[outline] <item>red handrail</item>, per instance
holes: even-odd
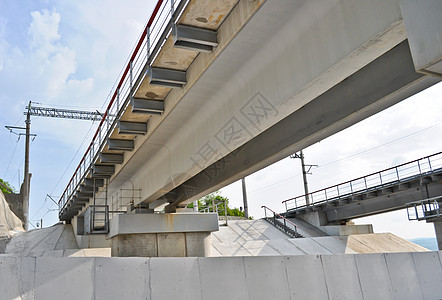
[[[100,122],[90,144],[87,149],[85,153],[73,174],[62,195],[58,203],[60,204],[68,188],[72,182],[75,177],[76,173],[77,173],[90,150],[94,142],[100,131],[101,127],[105,120],[109,111],[111,108],[114,102],[119,90],[123,84],[130,69],[130,65],[135,59],[142,44],[144,39],[147,35],[147,30],[152,24],[155,19],[162,4],[164,0],[158,0],[156,5],[142,33],[126,67],[124,71],[106,110],[101,121]]]
[[[434,154],[405,163],[389,168],[376,172],[367,175],[354,179],[334,185],[312,192],[282,201],[282,203],[284,203],[298,198],[303,197],[306,195],[310,195],[316,193],[317,193],[346,184],[371,176],[384,172],[404,166],[410,164],[435,156],[442,154],[442,152],[439,152]]]
[[[269,210],[281,218],[285,220],[289,223],[293,225],[296,229],[298,227],[292,222],[286,218],[277,213],[271,209],[264,205],[262,206],[260,207],[266,209],[268,209]]]

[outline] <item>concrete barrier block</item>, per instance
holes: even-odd
[[[191,300],[196,299],[201,299],[201,288],[200,284],[198,258],[151,258],[150,263],[151,299],[187,299]],[[223,290],[216,289],[218,293],[223,293]]]
[[[249,299],[261,299],[265,298],[270,299],[290,299],[285,263],[285,259],[282,257],[245,257],[244,260],[247,286],[249,297]]]
[[[410,253],[386,253],[385,256],[390,279],[395,297],[395,299],[421,299],[423,296],[420,288],[418,279],[413,261]]]
[[[149,276],[149,258],[132,258],[96,258],[94,265],[94,279],[95,299],[146,299],[150,295]]]
[[[0,259],[0,299],[34,299],[34,284],[35,258],[29,257],[8,257],[2,256]]]
[[[313,300],[317,299],[319,300],[328,299],[327,287],[323,275],[318,277],[318,274],[322,274],[323,270],[320,256],[312,255],[299,256],[285,257],[286,261],[285,260],[288,281],[291,299],[306,299]]]
[[[363,295],[364,300],[369,300],[394,299],[394,296],[386,263],[385,258],[383,254],[365,254],[361,255],[355,255],[356,264],[358,272]]]
[[[438,299],[442,297],[442,269],[440,264],[439,257],[437,252],[414,252],[416,253],[411,253],[416,271],[419,281],[420,286],[424,299]]]
[[[35,282],[35,299],[61,299],[65,300],[74,299],[92,299],[94,294],[94,280],[93,276],[94,258],[70,258],[36,257]]]
[[[331,256],[327,255],[323,255],[321,258],[323,266],[324,274],[328,289],[329,299],[335,299],[339,300],[346,299],[362,299],[362,292],[355,260],[354,255],[335,255]]]
[[[230,257],[226,258],[222,257],[213,257],[211,258],[198,258],[199,263],[202,299],[209,299],[214,300],[218,299],[222,300],[229,299],[249,299],[246,287],[246,281],[244,267],[244,257]]]

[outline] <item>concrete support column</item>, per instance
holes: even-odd
[[[442,220],[436,222],[434,222],[434,227],[439,250],[442,250]]]
[[[135,214],[116,215],[110,222],[110,231],[108,236],[111,242],[111,255],[117,257],[203,257],[210,256],[211,246],[211,232],[219,230],[218,223],[218,217],[216,213],[175,213],[153,214]]]

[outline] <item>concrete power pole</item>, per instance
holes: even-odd
[[[307,205],[310,205],[309,192],[308,187],[307,174],[311,174],[309,173],[312,167],[317,167],[317,165],[306,165],[304,161],[304,157],[302,149],[299,154],[295,153],[294,155],[290,155],[290,158],[300,158],[301,162],[302,171],[303,177],[304,188],[305,196],[305,200]],[[309,167],[307,171],[306,170],[306,166]]]
[[[247,218],[247,220],[249,216],[248,211],[247,194],[246,189],[246,185],[245,178],[246,177],[242,178],[242,186],[243,198],[244,208],[245,218]]]
[[[25,155],[24,178],[23,201],[24,228],[27,232],[28,229],[29,215],[29,196],[30,192],[29,159],[30,136],[30,112],[31,102],[30,100],[28,108],[26,122],[26,128]]]

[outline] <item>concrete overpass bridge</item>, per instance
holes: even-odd
[[[300,196],[282,201],[286,208],[286,217],[292,217],[314,211],[321,211],[325,213],[328,224],[334,224],[345,223],[352,219],[406,208],[407,203],[435,197],[442,196],[442,151],[435,154],[348,181]]]
[[[325,231],[328,225],[344,225],[352,219],[403,209],[407,208],[409,220],[424,220],[434,223],[435,230],[440,250],[442,246],[442,215],[439,207],[442,202],[442,151],[435,154],[361,177],[313,192],[283,201],[287,211],[282,215],[289,220],[295,218],[303,220]]]
[[[442,72],[442,45],[439,34],[441,5],[437,0],[374,0],[295,1],[291,0],[165,1],[159,0],[114,89],[106,111],[88,148],[60,199],[60,220],[73,223],[78,233],[105,233],[109,232],[109,218],[116,212],[116,219],[122,219],[121,212],[153,212],[164,207],[166,213],[172,213],[194,200],[254,172],[358,122],[440,81]],[[167,227],[171,224],[164,218],[154,221]]]

